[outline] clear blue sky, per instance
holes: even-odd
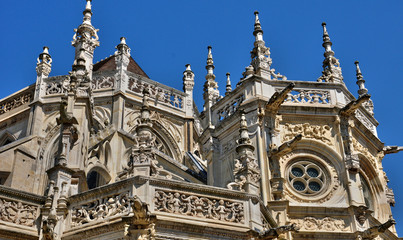
[[[340,61],[346,85],[355,96],[357,96],[354,61],[359,60],[366,84],[375,106],[375,116],[380,124],[378,128],[379,138],[387,145],[403,145],[403,116],[401,95],[403,88],[402,75],[403,61],[401,56],[403,52],[403,1],[243,1],[227,0],[173,1],[93,0],[93,25],[100,29],[99,33],[101,45],[95,52],[95,62],[113,54],[121,36],[127,37],[127,43],[132,49],[132,55],[142,68],[152,79],[178,89],[182,89],[182,73],[185,69],[184,65],[189,62],[196,75],[195,100],[200,110],[202,103],[202,88],[204,81],[207,46],[212,44],[215,67],[215,72],[222,94],[225,90],[225,73],[230,72],[233,85],[237,83],[244,69],[250,62],[250,53],[253,43],[253,10],[259,10],[266,43],[271,49],[274,68],[292,80],[314,81],[321,75],[323,56],[321,22],[326,21],[336,56]],[[82,21],[82,13],[85,4],[83,0],[65,1],[43,0],[38,1],[21,0],[17,1],[3,1],[0,10],[0,21],[2,32],[0,40],[1,80],[0,99],[26,86],[35,82],[36,75],[35,71],[36,59],[44,45],[49,46],[53,60],[52,75],[65,75],[71,68],[74,56],[74,48],[70,45],[74,30]],[[383,165],[390,180],[389,186],[394,189],[397,204],[393,211],[399,233],[403,236],[403,187],[398,188],[402,184],[403,153],[385,156]]]

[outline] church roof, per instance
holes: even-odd
[[[116,70],[115,55],[113,55],[109,57],[100,61],[93,65],[93,70],[94,72],[98,72],[110,70]],[[127,71],[149,78],[149,77],[142,69],[132,57],[130,57],[130,61],[128,67],[127,66]]]

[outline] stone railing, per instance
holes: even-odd
[[[322,90],[314,90],[298,89],[294,89],[294,90],[287,94],[287,96],[284,102],[287,103],[293,103],[298,104],[302,103],[309,104],[330,104],[331,102],[330,95],[330,91]],[[276,89],[279,93],[282,89]]]
[[[61,94],[66,92],[67,88],[66,87],[69,81],[67,75],[63,75],[65,76],[58,76],[50,77],[45,80],[46,85],[45,90],[45,95]]]
[[[245,222],[244,202],[201,196],[194,193],[185,193],[177,191],[163,190],[155,190],[154,209],[156,211],[189,216],[200,218],[210,219],[229,222],[241,223]]]
[[[143,96],[143,91],[146,87],[150,93],[150,97],[154,99],[158,102],[175,108],[183,110],[184,108],[184,102],[185,94],[175,89],[166,87],[153,81],[144,79],[140,79],[135,77],[130,77],[128,84],[128,89],[138,95]]]
[[[115,81],[116,83],[115,77],[111,76],[94,76],[91,82],[91,89],[93,90],[106,89],[110,89],[115,87]]]
[[[34,94],[34,86],[30,86],[0,101],[0,115],[3,114],[23,105],[28,104],[33,100]]]
[[[208,187],[200,184],[195,184],[179,181],[138,176],[131,178],[69,197],[71,221],[66,221],[68,232],[86,231],[106,222],[115,222],[122,218],[133,215],[134,210],[133,199],[140,199],[134,196],[134,191],[138,196],[142,196],[140,200],[146,204],[151,214],[160,215],[160,214],[170,218],[174,221],[179,221],[183,218],[197,222],[213,222],[225,224],[239,224],[238,226],[246,228],[252,217],[250,214],[250,208],[256,208],[258,212],[260,208],[258,197],[248,196],[247,194],[226,189]],[[142,188],[133,189],[134,186],[144,186],[148,181],[148,185],[147,189]],[[251,202],[250,199],[257,204],[250,206]]]
[[[218,104],[216,109],[214,109],[214,115],[216,119],[217,117],[217,122],[220,122],[232,115],[236,112],[240,105],[245,99],[244,94],[242,93],[231,97],[227,100],[224,98],[217,103]],[[220,102],[223,101],[222,103]]]
[[[77,206],[73,206],[71,210],[71,227],[76,227],[81,225],[98,221],[102,221],[105,219],[117,216],[127,215],[130,211],[130,193],[128,192],[121,193],[105,196]]]

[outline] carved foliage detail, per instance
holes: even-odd
[[[298,124],[291,124],[287,123],[284,125],[285,133],[283,136],[283,142],[288,141],[294,138],[297,134],[302,134],[304,138],[315,139],[323,142],[330,145],[333,145],[332,140],[331,141],[332,137],[331,129],[329,125],[313,125],[308,123]]]
[[[287,94],[287,98],[285,99],[285,103],[299,103],[320,104],[330,104],[330,92],[328,91],[312,90],[295,90]],[[277,91],[281,91],[280,89]]]
[[[8,201],[4,199],[0,199],[0,220],[17,224],[31,227],[34,226],[34,223],[37,217],[37,213],[38,207],[33,205],[23,204],[22,202],[16,201]]]
[[[112,196],[104,198],[98,199],[94,201],[77,207],[73,207],[72,212],[72,227],[79,226],[88,223],[103,219],[114,216],[127,214],[130,210],[130,206],[131,198],[127,192]]]
[[[155,210],[158,211],[177,214],[186,215],[223,221],[239,223],[244,223],[244,210],[243,203],[226,200],[210,198],[176,192],[160,191],[156,191],[154,200],[155,204]]]
[[[115,84],[115,79],[112,77],[96,77],[98,78],[94,78],[91,82],[91,89],[93,90],[100,89],[113,88]]]
[[[349,230],[349,227],[347,223],[342,219],[338,219],[330,217],[326,217],[321,219],[312,217],[306,217],[302,219],[293,219],[292,218],[291,223],[297,224],[300,229],[300,230],[305,231],[336,231],[340,232],[340,231],[344,232]]]

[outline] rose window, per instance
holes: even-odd
[[[288,172],[288,177],[289,183],[292,187],[295,190],[299,193],[309,195],[316,194],[322,191],[326,183],[326,175],[322,167],[315,163],[310,161],[298,161],[290,166]]]

